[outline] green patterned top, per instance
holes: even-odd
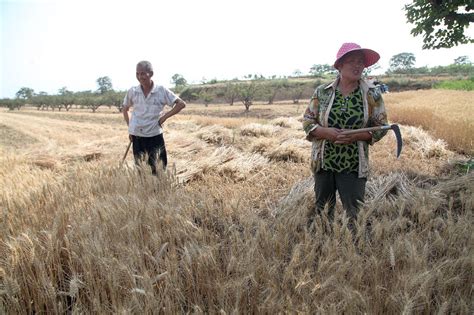
[[[326,158],[324,150],[325,144],[330,141],[323,139],[318,139],[312,136],[311,132],[320,126],[324,127],[328,127],[329,114],[333,105],[337,88],[340,78],[338,77],[332,82],[323,84],[317,87],[308,105],[303,117],[303,128],[306,134],[306,139],[312,142],[311,157],[311,168],[315,173],[320,170]],[[381,93],[371,82],[361,79],[358,84],[362,94],[364,117],[363,127],[369,127],[387,125],[388,123],[384,102]],[[357,141],[358,149],[358,178],[367,178],[369,171],[369,146],[380,140],[388,132],[385,130],[372,132],[372,137],[370,141]]]
[[[328,117],[328,127],[332,127],[340,129],[358,129],[363,127],[364,123],[364,117],[362,93],[361,89],[359,87],[345,98],[338,89],[336,89],[334,102]],[[356,142],[349,144],[336,144],[327,140],[324,147],[325,157],[322,167],[325,170],[337,172],[339,173],[344,171],[357,172],[358,170],[359,159],[358,146]]]

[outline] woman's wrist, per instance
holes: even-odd
[[[365,138],[364,141],[370,142],[372,139],[372,132],[368,131],[370,132],[368,132],[365,134]]]
[[[370,142],[372,138],[372,136],[371,132],[362,132],[364,133],[360,133],[356,134],[356,141],[363,141]]]

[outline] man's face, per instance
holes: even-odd
[[[139,81],[141,85],[147,86],[151,85],[151,77],[153,76],[153,72],[147,72],[145,68],[141,66],[137,66],[136,71],[136,77],[138,81]]]

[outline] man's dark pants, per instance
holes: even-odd
[[[157,162],[157,154],[162,164],[164,170],[167,165],[167,156],[163,134],[151,137],[146,137],[132,136],[133,146],[133,151],[135,162],[138,165],[142,162],[147,154],[148,156],[148,164],[151,166],[152,174],[156,175],[157,169],[156,170]]]
[[[328,209],[328,218],[332,221],[334,218],[334,211],[336,200],[336,191],[338,191],[344,208],[349,219],[350,228],[352,227],[354,222],[357,218],[358,210],[359,212],[360,203],[364,201],[365,188],[367,179],[365,178],[359,178],[357,172],[343,172],[339,173],[325,170],[321,170],[315,173],[315,185],[314,187],[316,199],[316,215],[320,214],[325,207],[326,204],[329,204]]]

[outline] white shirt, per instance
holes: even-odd
[[[151,137],[164,133],[159,123],[159,119],[165,105],[172,107],[175,102],[178,98],[174,93],[165,87],[153,84],[153,88],[152,89],[146,98],[140,85],[130,88],[123,101],[124,109],[127,109],[133,106],[134,108],[129,123],[129,134],[142,137]]]

